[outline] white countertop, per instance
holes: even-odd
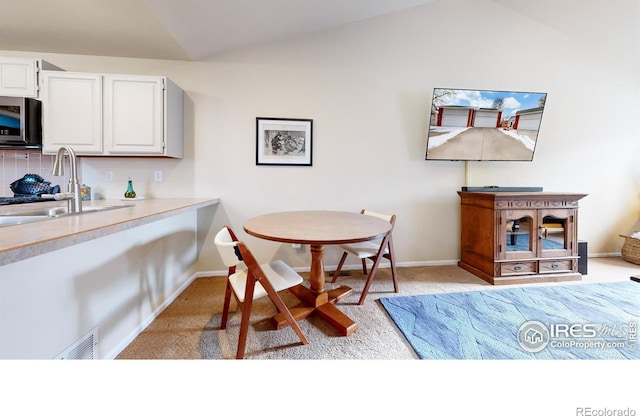
[[[168,217],[219,203],[219,199],[175,198],[163,198],[133,201],[109,200],[82,201],[84,205],[130,205],[123,208],[67,216],[0,228],[0,266],[19,261],[55,250],[73,245],[163,219]],[[66,205],[66,201],[53,201],[36,203],[10,205],[0,207],[0,215],[17,215],[21,212]]]

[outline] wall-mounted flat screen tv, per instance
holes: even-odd
[[[430,109],[430,117],[427,142],[426,160],[523,161],[532,161],[534,154],[547,93],[435,88]]]

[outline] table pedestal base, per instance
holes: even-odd
[[[316,295],[309,289],[302,285],[297,285],[288,290],[302,301],[290,309],[292,316],[297,320],[304,319],[315,312],[323,319],[339,330],[342,335],[347,336],[355,332],[357,326],[355,322],[342,312],[334,305],[336,302],[349,296],[353,293],[352,289],[346,286],[342,286],[332,290],[323,292]],[[283,315],[279,313],[272,317],[272,320],[277,329],[281,329],[289,325]]]

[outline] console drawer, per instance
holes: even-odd
[[[543,260],[539,261],[539,273],[551,273],[560,272],[573,271],[573,261],[570,259],[564,259],[562,260]]]
[[[531,274],[536,273],[536,263],[538,262],[532,261],[531,262],[525,261],[520,261],[518,262],[501,263],[500,270],[500,276],[518,275],[525,274]]]

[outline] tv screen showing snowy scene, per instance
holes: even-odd
[[[534,154],[547,94],[545,93],[435,88],[430,109],[430,117],[427,142],[426,160],[454,160],[501,161],[531,161]]]

